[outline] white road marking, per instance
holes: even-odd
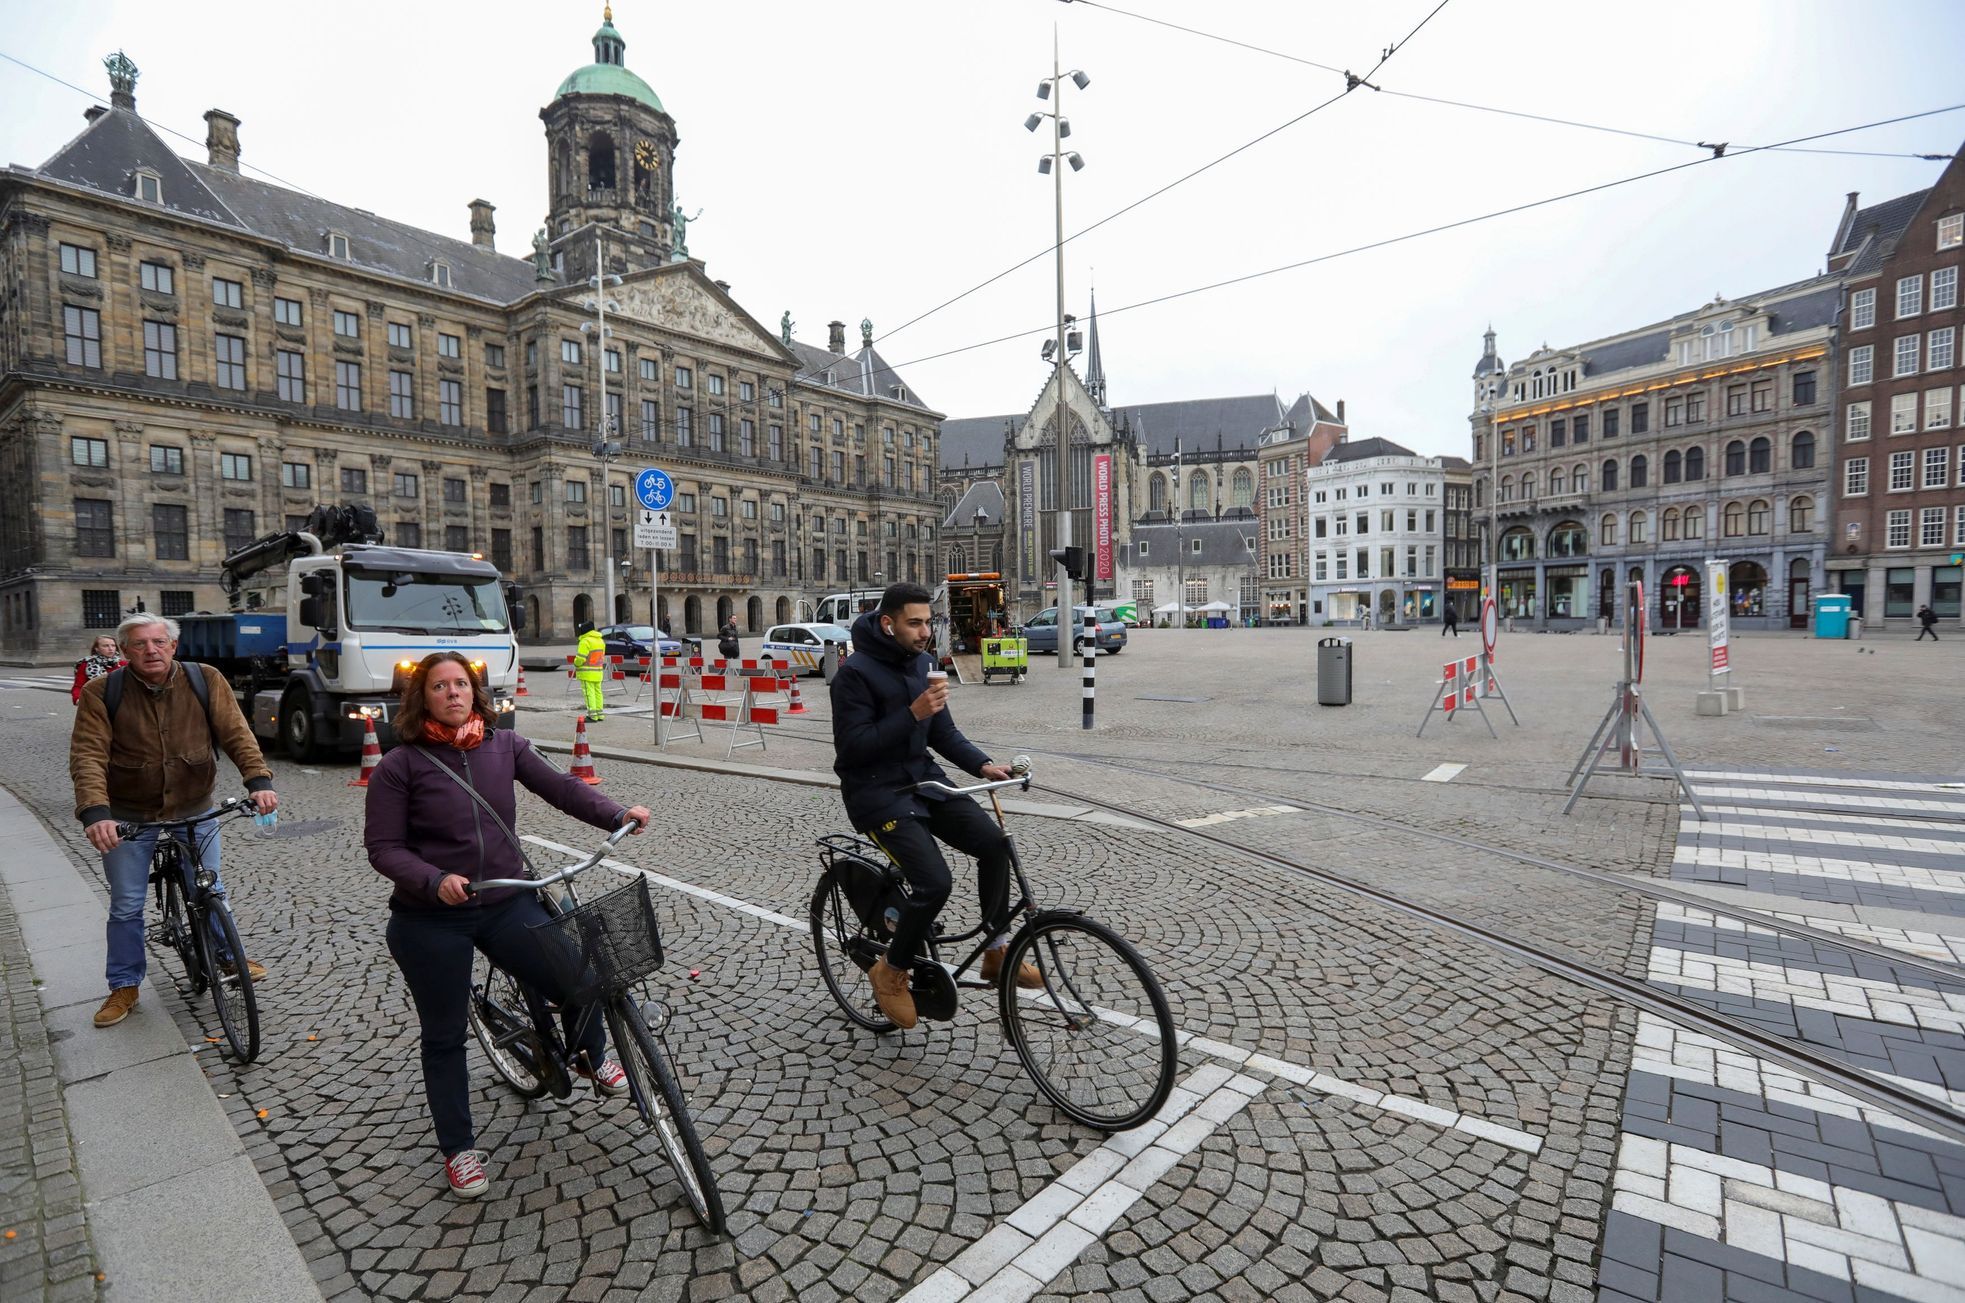
[[[1185,818],[1173,821],[1181,826],[1191,828],[1209,826],[1245,818],[1264,817],[1300,812],[1298,807],[1287,805],[1271,805]]]
[[[1453,763],[1442,763],[1424,776],[1422,781],[1435,782],[1450,782],[1467,768],[1467,764]]]

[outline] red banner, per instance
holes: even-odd
[[[1112,474],[1112,457],[1108,454],[1096,454],[1093,458],[1093,529],[1095,537],[1095,565],[1094,576],[1097,580],[1108,581],[1113,578],[1112,529],[1114,512]]]

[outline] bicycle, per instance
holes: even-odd
[[[919,1018],[949,1022],[955,1015],[959,989],[997,989],[999,1013],[1007,1036],[1037,1088],[1070,1118],[1090,1127],[1114,1133],[1136,1127],[1158,1113],[1173,1087],[1178,1047],[1172,1015],[1160,983],[1137,950],[1114,930],[1070,909],[1039,909],[1012,836],[1008,838],[1009,858],[1021,896],[1009,917],[1022,916],[995,983],[967,975],[995,938],[984,923],[954,936],[934,927],[910,983]],[[880,1011],[865,973],[888,950],[908,888],[901,870],[868,841],[852,834],[828,834],[817,839],[823,869],[808,910],[811,934],[823,981],[853,1024],[878,1034],[896,1028]],[[1030,784],[1029,761],[1019,756],[1009,779],[959,788],[933,781],[915,785],[956,797],[988,791],[999,824],[1008,836],[997,790]],[[1019,989],[1015,979],[1025,962],[1034,965],[1043,980],[1042,989]],[[941,950],[973,941],[976,947],[952,969],[941,959]]]
[[[242,942],[225,896],[212,890],[218,874],[205,866],[194,827],[212,821],[211,837],[219,836],[218,822],[257,813],[249,797],[230,798],[209,812],[188,819],[117,824],[118,837],[128,841],[147,829],[158,832],[147,885],[154,890],[160,920],[145,930],[150,944],[176,955],[185,973],[178,990],[189,1000],[209,990],[228,1047],[240,1063],[252,1063],[259,1049],[259,1021],[253,982]],[[218,956],[224,952],[232,956],[230,969]]]
[[[567,979],[571,1002],[585,1007],[582,1021],[602,1013],[628,1082],[634,1112],[636,1147],[652,1133],[698,1219],[714,1235],[725,1230],[725,1215],[719,1190],[670,1061],[662,1031],[667,1018],[656,1003],[637,1004],[633,989],[665,960],[646,878],[639,877],[582,903],[572,879],[596,866],[637,824],[630,822],[618,829],[587,858],[543,878],[485,880],[466,887],[471,895],[488,886],[536,891],[551,920],[536,927]],[[572,1054],[557,1017],[558,1007],[480,954],[475,960],[468,1021],[496,1074],[523,1099],[567,1098],[573,1092]],[[565,900],[548,889],[564,886]]]

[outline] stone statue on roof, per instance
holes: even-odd
[[[860,326],[863,348],[870,348],[872,344],[873,332],[873,324],[869,318],[863,318]]]
[[[126,94],[133,93],[139,75],[139,69],[124,51],[120,49],[103,60],[104,67],[109,73],[113,90]]]
[[[794,326],[794,321],[788,309],[781,316],[780,329],[781,341],[787,347],[791,346]]]
[[[544,227],[537,229],[532,241],[533,253],[533,261],[536,281],[547,282],[555,281],[557,277],[552,268],[548,233]]]
[[[673,240],[672,261],[686,261],[689,257],[686,244],[686,233],[689,223],[701,217],[703,209],[699,209],[693,216],[686,215],[678,203],[672,205],[671,217]]]

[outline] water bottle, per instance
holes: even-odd
[[[277,810],[254,814],[253,821],[257,835],[262,838],[270,838],[276,835],[278,820]]]

